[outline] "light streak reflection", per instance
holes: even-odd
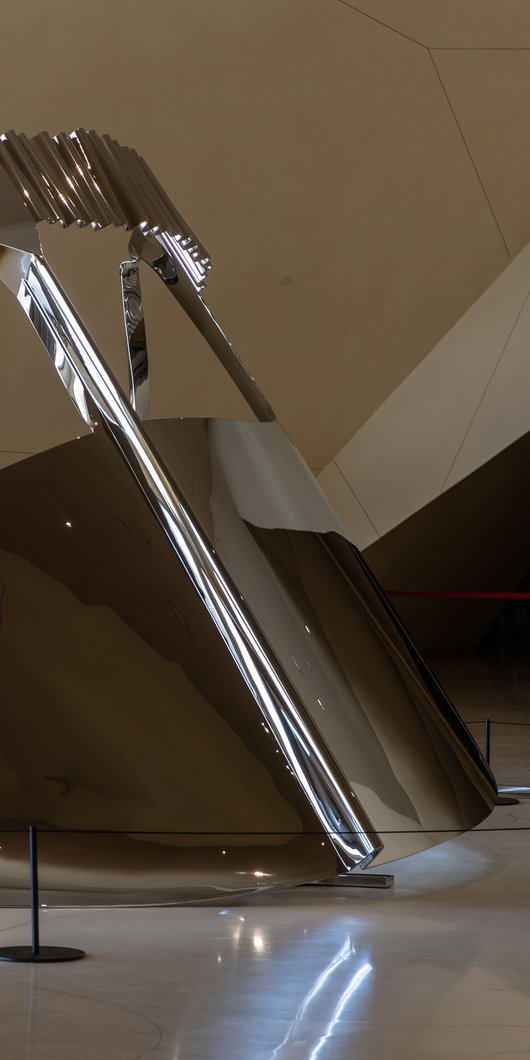
[[[325,1034],[322,1036],[314,1050],[310,1054],[308,1060],[316,1060],[317,1057],[324,1044],[330,1039],[344,1009],[353,994],[373,968],[369,963],[365,963],[354,975],[351,981],[341,997],[328,1024]]]
[[[300,1025],[307,1016],[310,1008],[317,999],[323,996],[326,985],[329,985],[331,977],[348,961],[355,957],[355,949],[350,939],[346,939],[341,948],[319,975],[305,996],[294,1017],[284,1038],[271,1055],[271,1060],[276,1060],[281,1057],[283,1050],[294,1038],[299,1036]],[[366,962],[358,967],[341,994],[323,1033],[309,1055],[307,1060],[316,1060],[324,1045],[330,1039],[337,1024],[349,1000],[372,969],[370,963]]]

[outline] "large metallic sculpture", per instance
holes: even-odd
[[[0,143],[0,276],[27,313],[90,434],[0,471],[0,578],[3,588],[0,636],[1,712],[0,832],[34,823],[43,829],[41,883],[48,902],[166,902],[320,879],[418,851],[474,825],[490,812],[496,795],[493,777],[450,702],[412,644],[353,544],[348,541],[318,486],[202,298],[210,260],[141,157],[107,137],[81,130],[57,137],[4,134]],[[256,418],[251,422],[208,420],[148,421],[148,360],[139,267],[149,264],[200,330],[243,394]],[[123,392],[44,258],[35,223],[43,220],[101,228],[110,224],[132,230],[128,258],[120,268],[131,391]],[[25,836],[12,830],[1,839],[0,884],[7,894],[25,878]]]

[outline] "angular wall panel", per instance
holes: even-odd
[[[530,246],[526,247],[474,305],[341,450],[328,467],[335,465],[366,516],[361,523],[353,506],[341,505],[341,516],[359,547],[367,547],[526,433],[530,426],[527,396],[529,381],[529,338]],[[336,479],[326,468],[321,477],[322,485],[335,501]]]

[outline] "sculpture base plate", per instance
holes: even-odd
[[[85,957],[85,952],[79,949],[62,947],[48,946],[43,946],[39,948],[38,952],[33,952],[31,945],[22,946],[0,947],[0,961],[31,963],[46,963],[70,961],[81,959]]]
[[[369,873],[361,875],[360,873],[353,873],[351,874],[340,874],[334,877],[327,879],[304,885],[308,886],[340,887],[359,888],[371,888],[388,889],[394,886],[394,876],[390,874],[385,874]]]

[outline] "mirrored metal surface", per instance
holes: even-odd
[[[238,585],[279,662],[303,701],[324,739],[385,844],[377,862],[391,860],[439,842],[486,814],[492,793],[490,774],[459,716],[407,636],[357,550],[342,535],[332,513],[314,489],[312,475],[301,473],[300,460],[279,425],[215,421],[165,420],[146,425],[166,463],[174,473],[232,578]]]
[[[85,882],[54,854],[47,867],[51,889],[119,898],[128,887],[132,900],[172,900],[194,885],[201,894],[324,878],[369,862],[383,849],[387,860],[413,852],[474,824],[490,811],[496,794],[493,779],[457,715],[410,642],[360,557],[346,539],[311,474],[278,425],[269,406],[202,298],[209,260],[142,160],[108,138],[79,130],[70,137],[4,135],[0,145],[0,278],[15,293],[92,435],[0,472],[0,575],[5,591],[0,641],[7,702],[17,706],[4,715],[4,792],[0,783],[0,825],[32,822],[58,829],[115,829],[129,833],[112,843],[82,835],[76,840]],[[150,264],[211,344],[261,422],[250,424],[210,421],[139,422],[146,411],[147,352],[137,259]],[[42,254],[33,220],[136,226],[129,246],[134,258],[122,264],[122,290],[130,374],[130,398],[124,394]],[[153,830],[174,833],[171,837],[144,839]],[[226,861],[237,834],[238,859]]]
[[[337,856],[291,767],[187,575],[115,449],[101,428],[94,434],[6,469],[0,478],[2,502],[0,525],[0,578],[2,589],[0,668],[4,701],[0,829],[24,825],[32,819],[41,827],[64,829],[107,829],[146,833],[139,836],[66,836],[41,841],[44,890],[93,892],[92,901],[116,895],[122,902],[128,886],[131,901],[166,901],[194,893],[201,896],[307,879],[337,866]],[[10,837],[9,850],[19,850],[18,882],[25,879],[27,839]],[[14,876],[3,843],[0,874],[5,886]],[[155,829],[182,835],[154,837],[146,834]]]
[[[120,274],[125,334],[129,372],[129,397],[131,404],[141,419],[147,418],[149,411],[149,376],[147,343],[141,289],[140,273],[137,261],[133,260],[120,263]]]

